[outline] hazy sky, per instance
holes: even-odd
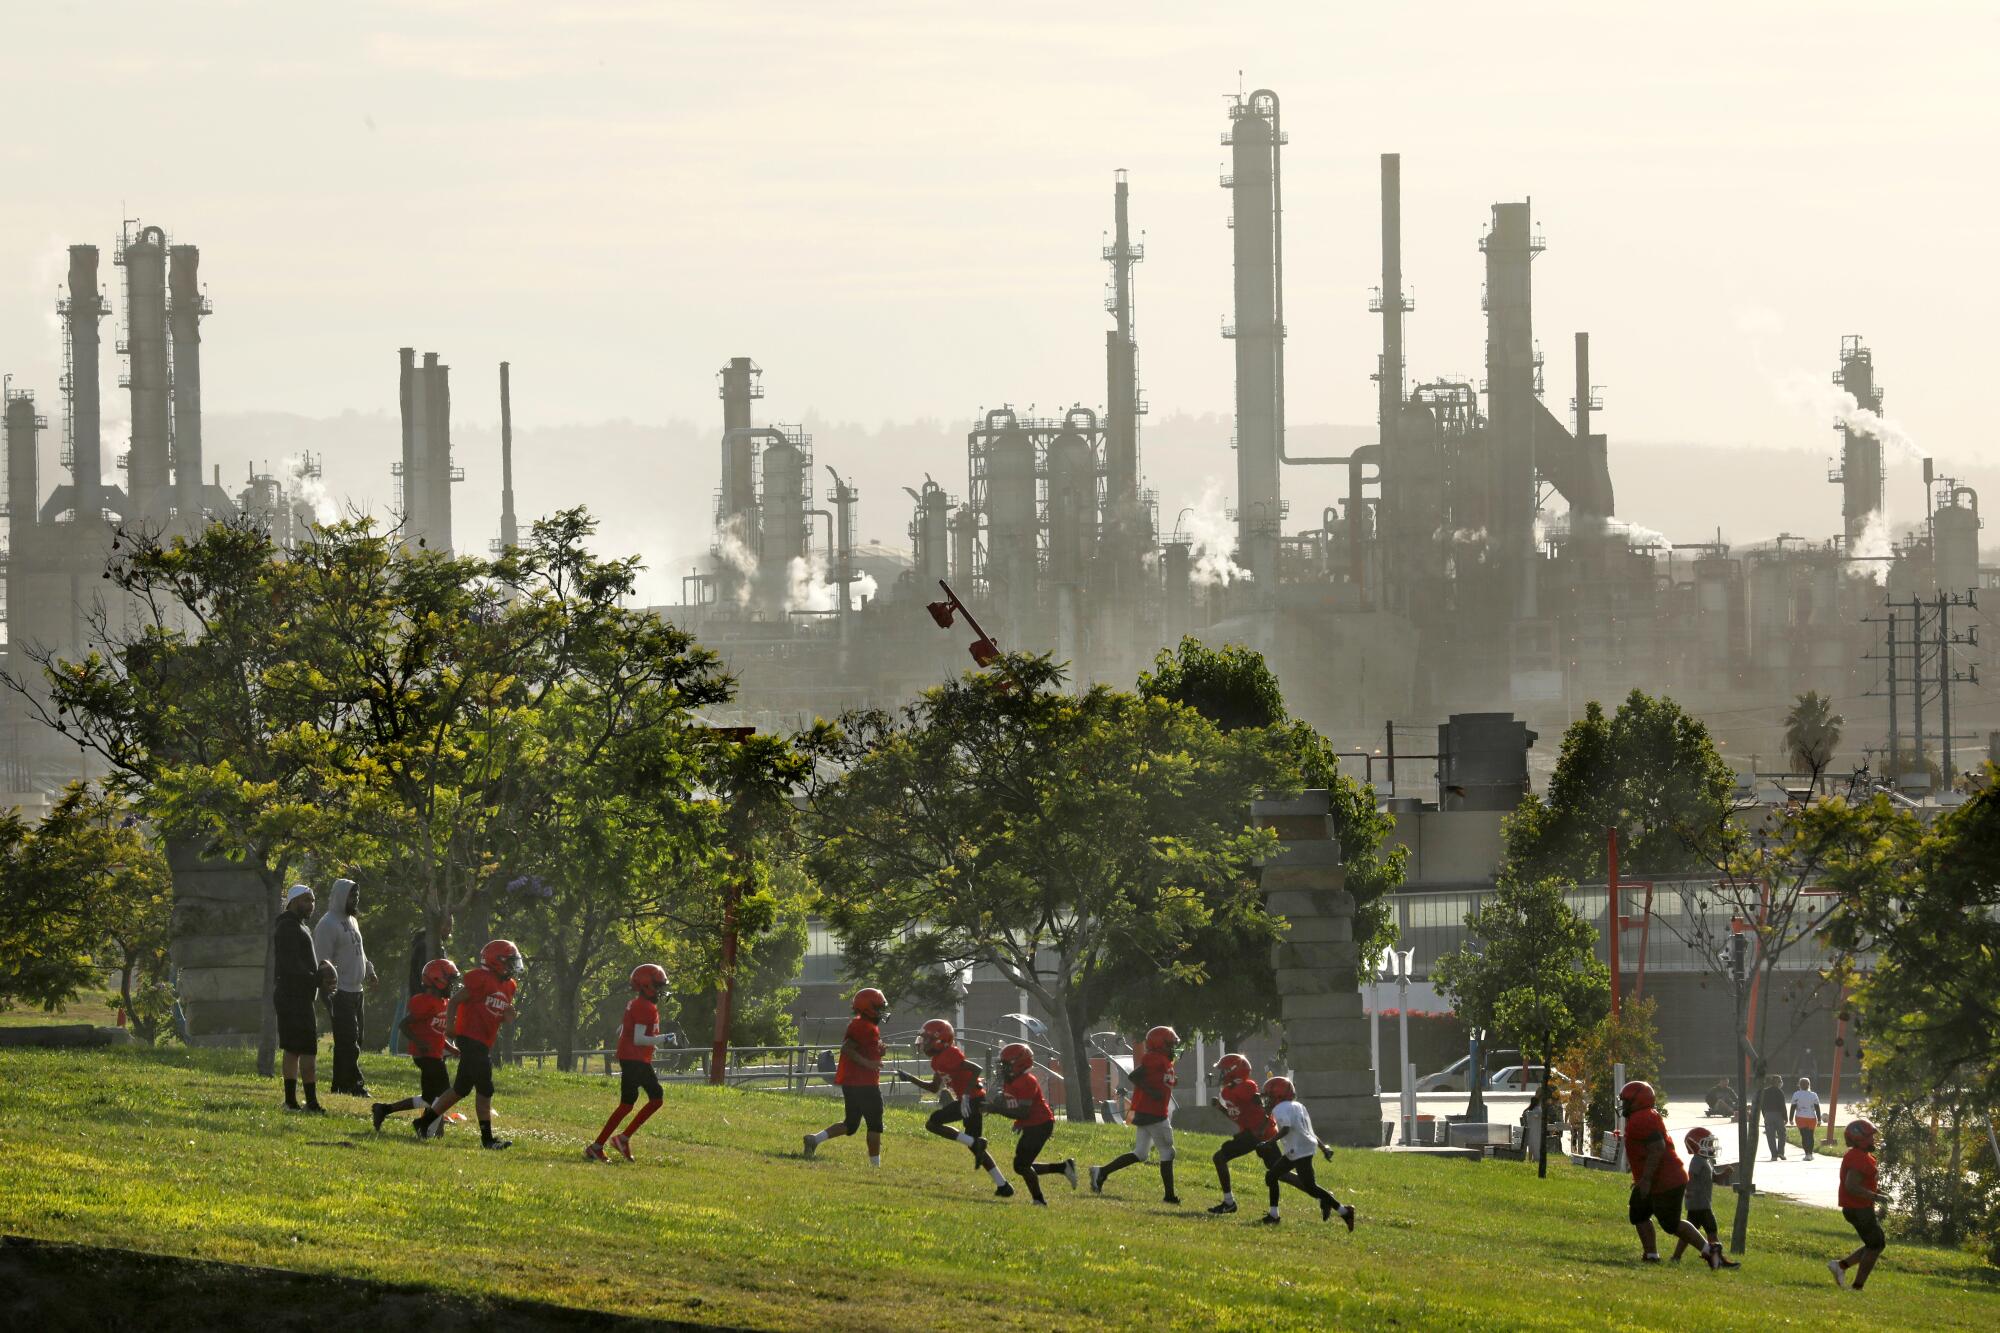
[[[393,410],[398,345],[438,351],[455,367],[459,419],[491,421],[492,362],[515,363],[517,422],[719,420],[712,372],[734,353],[764,366],[768,417],[871,421],[966,417],[983,404],[1103,400],[1102,244],[1114,168],[1127,167],[1149,254],[1138,275],[1142,375],[1155,412],[1227,412],[1230,402],[1228,197],[1218,186],[1227,92],[1269,85],[1285,99],[1290,410],[1296,422],[1372,422],[1379,152],[1403,153],[1405,268],[1418,302],[1409,333],[1413,373],[1480,373],[1480,231],[1492,201],[1532,196],[1549,248],[1536,265],[1536,328],[1547,353],[1551,408],[1567,413],[1570,332],[1590,328],[1612,438],[1782,444],[1824,454],[1834,441],[1820,410],[1779,392],[1782,381],[1825,382],[1844,332],[1872,343],[1892,418],[1944,460],[1995,461],[1989,390],[2000,292],[1996,7],[1982,4],[1776,4],[1566,5],[703,3],[44,3],[11,5],[1,50],[0,365],[53,404],[59,352],[51,316],[65,243],[101,243],[115,309],[124,304],[108,254],[122,217],[142,217],[199,246],[216,312],[205,327],[205,398],[212,412]],[[712,488],[712,449],[625,484]]]

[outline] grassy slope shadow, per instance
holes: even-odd
[[[683,1330],[699,1326],[673,1321],[642,1320],[525,1300],[472,1301],[426,1288],[7,1236],[0,1238],[0,1327],[57,1333],[133,1329],[150,1333],[244,1327],[272,1330],[342,1330],[422,1329],[429,1333],[512,1333],[516,1330]]]

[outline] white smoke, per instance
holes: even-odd
[[[823,555],[816,552],[804,557],[792,557],[787,566],[787,591],[784,604],[785,612],[829,612],[838,608],[839,588],[826,580],[827,571]]]
[[[737,575],[734,596],[737,606],[747,606],[758,569],[758,557],[743,539],[741,519],[733,518],[717,532],[715,553],[718,560]]]
[[[867,601],[872,601],[878,593],[878,582],[870,573],[858,572],[849,585],[852,609],[858,609]]]
[[[1867,523],[1849,552],[1851,558],[1847,570],[1850,577],[1865,578],[1874,583],[1884,583],[1888,566],[1887,558],[1893,553],[1892,533],[1886,509],[1870,513]]]
[[[1780,378],[1776,387],[1781,400],[1861,435],[1878,439],[1885,448],[1910,461],[1920,460],[1922,456],[1914,437],[1896,421],[1860,404],[1852,393],[1822,377],[1803,372],[1793,372]]]
[[[1225,509],[1219,485],[1214,478],[1207,478],[1200,501],[1184,516],[1183,526],[1190,543],[1190,583],[1198,587],[1227,586],[1233,582],[1250,580],[1253,574],[1234,561],[1235,528]]]
[[[283,459],[282,465],[289,480],[289,493],[294,503],[303,503],[312,509],[315,522],[322,526],[333,523],[338,518],[338,505],[333,495],[321,478],[310,471],[308,461],[304,456],[289,456]]]

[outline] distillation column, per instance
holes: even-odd
[[[1532,228],[1530,202],[1493,204],[1491,229],[1479,242],[1486,255],[1488,312],[1487,367],[1489,399],[1487,479],[1491,549],[1498,565],[1500,611],[1519,621],[1538,615],[1534,573],[1536,552],[1534,522],[1537,507],[1535,430],[1537,418],[1536,356],[1532,330],[1531,261],[1544,248]]]
[[[165,524],[171,503],[170,476],[170,415],[167,330],[166,239],[161,227],[145,226],[135,239],[123,243],[115,261],[125,269],[127,336],[124,349],[129,355],[131,434],[127,468],[127,483],[133,516],[157,530]]]
[[[1861,550],[1869,545],[1868,528],[1880,525],[1884,504],[1884,466],[1882,441],[1874,434],[1856,430],[1850,419],[1838,423],[1843,440],[1841,466],[1829,478],[1842,484],[1845,546],[1849,554],[1887,555],[1889,543],[1885,528],[1874,543],[1880,550]],[[1840,366],[1833,379],[1852,396],[1858,408],[1879,415],[1884,397],[1874,378],[1871,351],[1858,335],[1848,335],[1842,338]]]
[[[193,245],[177,244],[169,247],[168,317],[171,340],[172,458],[174,505],[181,525],[190,530],[199,528],[205,519],[201,406],[200,320],[212,310],[199,282],[199,249]]]
[[[65,454],[72,478],[70,505],[79,523],[99,518],[107,503],[102,466],[99,374],[100,370],[100,340],[98,322],[107,312],[98,284],[99,252],[94,245],[69,246],[68,296],[58,308],[66,323],[67,367],[62,387],[67,401]]]
[[[1234,254],[1234,325],[1224,333],[1235,340],[1238,561],[1251,572],[1260,602],[1274,604],[1282,517],[1279,472],[1283,433],[1283,327],[1281,315],[1282,216],[1280,194],[1280,151],[1285,139],[1279,127],[1279,99],[1274,92],[1259,89],[1230,107],[1231,126],[1224,140],[1232,147],[1232,171],[1225,181],[1232,190]]]
[[[1149,537],[1140,500],[1138,418],[1144,410],[1138,387],[1134,310],[1133,266],[1144,257],[1144,246],[1132,243],[1129,224],[1127,172],[1116,171],[1114,196],[1115,226],[1113,243],[1103,249],[1103,258],[1110,264],[1112,289],[1107,304],[1116,324],[1106,335],[1107,397],[1104,468],[1106,481],[1105,507],[1107,558],[1110,567],[1109,592],[1120,610],[1129,612],[1138,592],[1140,560]]]
[[[503,551],[518,546],[519,537],[513,488],[510,371],[509,363],[503,361],[499,366],[502,462],[502,503],[500,523],[500,541]]]

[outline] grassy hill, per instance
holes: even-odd
[[[1541,1182],[1521,1163],[1418,1160],[1378,1153],[1343,1152],[1321,1178],[1362,1213],[1352,1237],[1288,1190],[1282,1228],[1261,1228],[1261,1173],[1237,1172],[1242,1214],[1214,1219],[1213,1138],[1182,1136],[1181,1208],[1160,1205],[1154,1171],[1127,1170],[1101,1199],[1050,1178],[1050,1209],[997,1198],[962,1149],[925,1135],[915,1113],[892,1111],[882,1169],[870,1169],[858,1141],[834,1141],[811,1163],[799,1158],[800,1134],[826,1123],[830,1104],[765,1093],[678,1087],[636,1140],[637,1164],[586,1165],[578,1154],[615,1098],[615,1085],[596,1078],[504,1071],[498,1101],[511,1152],[482,1154],[469,1127],[420,1146],[396,1120],[377,1138],[358,1100],[331,1097],[329,1118],[291,1115],[235,1052],[0,1052],[0,1232],[414,1287],[434,1293],[438,1311],[495,1311],[502,1300],[530,1300],[656,1319],[763,1328],[1338,1327],[1767,1329],[1775,1324],[1990,1329],[2000,1324],[2000,1276],[1967,1255],[1895,1244],[1867,1293],[1837,1292],[1822,1264],[1853,1246],[1838,1213],[1761,1199],[1744,1269],[1715,1275],[1699,1265],[1640,1267],[1618,1177],[1557,1167]],[[1058,1127],[1052,1153],[1103,1162],[1130,1141],[1115,1127]],[[91,1309],[142,1279],[152,1265],[97,1263]],[[226,1307],[251,1321],[239,1301],[301,1303],[297,1283],[237,1283]],[[378,1094],[402,1094],[407,1065],[379,1056],[368,1062]],[[202,1322],[179,1296],[150,1320],[154,1328]]]

